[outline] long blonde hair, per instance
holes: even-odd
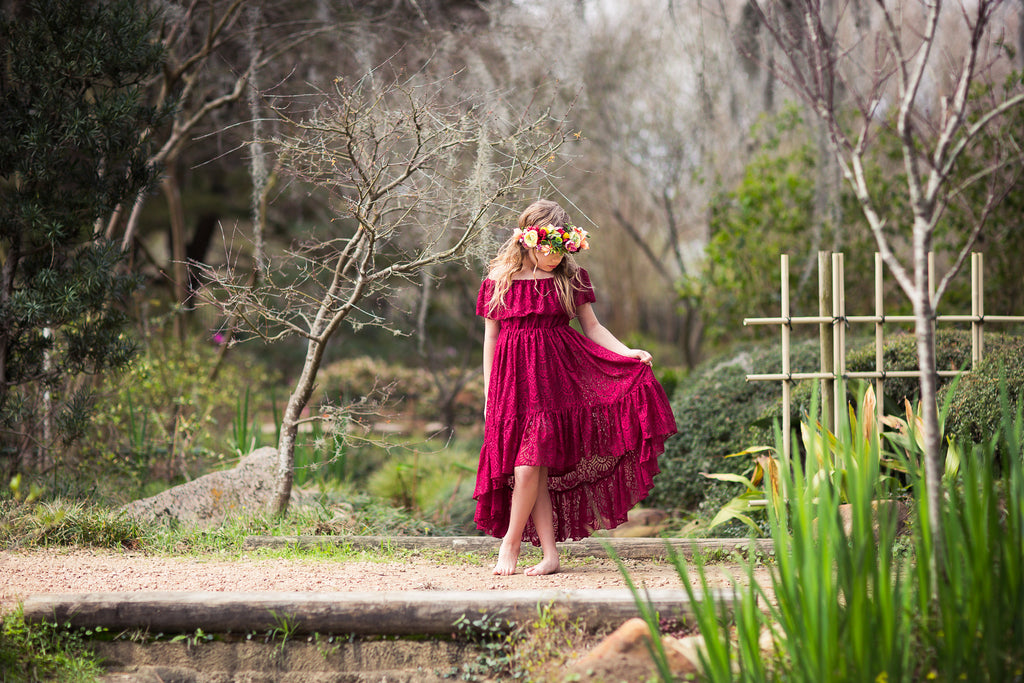
[[[510,237],[502,246],[494,259],[490,262],[488,276],[495,283],[487,311],[489,316],[493,315],[499,308],[505,305],[505,296],[510,288],[513,278],[523,267],[527,250],[514,237]],[[571,255],[567,254],[552,272],[556,289],[562,307],[571,318],[576,315],[575,292],[583,289],[580,273],[580,267]],[[527,207],[519,216],[518,227],[524,229],[530,226],[553,225],[561,228],[569,225],[569,215],[556,203],[549,200],[538,200]]]

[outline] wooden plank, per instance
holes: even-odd
[[[773,548],[771,539],[721,539],[603,538],[593,538],[559,543],[559,550],[564,556],[610,557],[609,550],[622,558],[639,559],[666,559],[670,548],[676,553],[687,557],[720,553],[755,551],[768,552]],[[461,552],[496,552],[500,541],[491,537],[333,536],[249,536],[244,543],[245,549],[294,547],[305,548],[335,545],[358,550],[363,549],[453,550]],[[523,548],[531,547],[524,543]]]
[[[486,614],[517,623],[536,618],[538,606],[552,604],[564,608],[571,619],[580,619],[589,629],[615,627],[639,613],[631,593],[626,589],[545,590],[427,592],[423,591],[327,593],[264,592],[256,593],[213,592],[154,592],[51,594],[29,596],[22,605],[26,622],[53,621],[79,627],[104,627],[115,632],[128,629],[141,629],[152,633],[193,633],[197,628],[209,633],[263,632],[286,625],[292,633],[379,635],[446,635],[455,632],[454,623],[464,615],[471,619]],[[684,590],[659,589],[644,592],[661,616],[692,619],[691,601]],[[714,592],[710,597],[730,608],[738,599],[731,589]]]

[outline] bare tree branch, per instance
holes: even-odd
[[[206,298],[244,323],[251,334],[268,341],[287,335],[300,335],[307,343],[305,361],[283,416],[279,454],[277,504],[283,512],[290,497],[296,427],[310,398],[326,346],[346,320],[357,326],[383,322],[359,310],[359,303],[375,292],[386,296],[399,281],[415,281],[422,270],[463,257],[503,208],[501,200],[545,179],[565,138],[564,122],[548,110],[519,112],[516,117],[499,118],[488,101],[501,97],[500,92],[465,96],[455,75],[435,80],[420,72],[386,81],[380,72],[375,79],[363,78],[348,87],[339,80],[330,91],[314,93],[320,104],[302,117],[282,106],[275,108],[283,131],[265,145],[277,153],[281,169],[299,186],[328,195],[335,213],[328,238],[316,234],[275,261],[275,267],[257,287],[250,287],[233,267],[200,266]]]
[[[961,4],[960,28],[968,34],[962,58],[951,73],[954,84],[952,97],[939,99],[937,125],[933,125],[923,103],[925,78],[936,69],[932,56],[938,52],[938,28],[943,9],[942,0],[923,2],[923,31],[913,34],[914,18],[902,14],[913,10],[882,0],[874,1],[883,29],[883,50],[876,55],[873,82],[849,96],[859,109],[858,130],[847,134],[843,102],[833,99],[837,81],[850,88],[854,83],[841,79],[844,66],[835,56],[850,54],[834,50],[832,39],[838,35],[839,23],[827,24],[819,0],[796,0],[804,20],[804,35],[795,34],[775,3],[756,4],[756,14],[787,59],[787,68],[780,73],[798,95],[809,102],[828,129],[833,153],[869,225],[883,259],[914,308],[926,450],[925,464],[929,517],[936,540],[933,566],[942,555],[939,511],[941,440],[935,399],[937,382],[933,323],[935,308],[956,272],[961,268],[988,218],[1006,191],[992,184],[997,173],[1011,163],[1009,158],[986,160],[982,169],[955,185],[950,180],[967,149],[989,124],[1024,104],[1024,94],[1019,87],[991,106],[971,100],[972,86],[978,82],[981,54],[991,36],[993,15],[1001,0],[977,0],[972,13]],[[871,196],[874,181],[866,169],[875,138],[871,133],[880,105],[891,97],[897,104],[895,132],[902,155],[905,189],[912,218],[909,230],[912,249],[910,267],[902,264],[891,243],[890,226],[897,226],[901,216],[891,214],[884,202]],[[968,185],[989,178],[987,196],[949,270],[941,276],[933,294],[927,259],[939,222],[947,207]],[[1008,154],[1018,164],[1022,161],[1019,146],[1014,141]],[[895,74],[894,90],[888,79]]]

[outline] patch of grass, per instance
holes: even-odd
[[[15,683],[56,680],[64,682],[93,681],[102,674],[103,670],[96,655],[86,646],[85,640],[96,635],[96,629],[72,629],[68,626],[54,623],[31,624],[24,621],[21,609],[3,616],[0,622],[0,672],[5,683]]]
[[[75,546],[120,549],[137,549],[147,544],[151,531],[144,526],[114,511],[78,501],[58,499],[30,504],[20,504],[14,501],[0,501],[0,545],[6,549],[19,548],[38,548]]]
[[[391,506],[364,493],[348,495],[338,494],[345,502],[292,507],[283,517],[271,514],[237,516],[217,527],[205,529],[192,525],[160,523],[148,524],[135,521],[100,504],[59,498],[29,503],[0,498],[0,547],[25,549],[78,546],[119,550],[136,550],[172,554],[214,553],[235,554],[242,552],[246,536],[330,535],[433,536],[448,535],[451,530],[399,508]]]
[[[537,618],[519,629],[518,636],[511,644],[511,661],[514,677],[528,681],[550,681],[563,680],[565,664],[590,647],[600,637],[587,631],[585,624],[579,619],[571,619],[564,608],[558,608],[552,604],[544,605],[537,604]]]

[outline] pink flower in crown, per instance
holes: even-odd
[[[549,255],[552,250],[551,246],[547,243],[542,243],[538,248],[539,252],[544,255]]]
[[[520,241],[527,248],[535,248],[539,242],[540,238],[536,229],[531,227],[523,232]]]

